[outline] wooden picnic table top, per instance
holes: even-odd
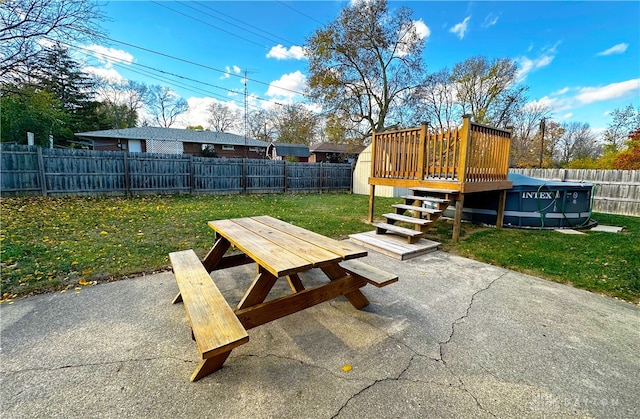
[[[314,268],[335,264],[340,261],[362,257],[367,255],[367,251],[360,247],[349,242],[336,240],[277,219],[269,216],[252,217],[209,221],[208,225],[220,236],[227,240],[234,246],[276,277],[280,277],[293,274]]]

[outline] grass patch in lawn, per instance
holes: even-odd
[[[581,288],[637,303],[640,299],[640,218],[596,213],[592,217],[602,225],[625,227],[623,231],[618,234],[585,230],[586,235],[567,235],[551,230],[480,227],[463,223],[463,240],[456,244],[448,243],[443,246],[444,250],[484,262]],[[445,240],[446,230],[435,230],[434,240]]]
[[[168,252],[192,248],[202,257],[212,245],[215,233],[206,224],[210,220],[261,215],[269,215],[337,239],[344,239],[350,234],[371,229],[366,222],[368,196],[341,194],[319,194],[297,195],[284,194],[280,195],[248,195],[202,196],[180,195],[127,197],[67,197],[63,198],[39,197],[3,198],[1,203],[0,252],[2,295],[23,295],[62,288],[76,284],[162,270],[168,268]],[[386,204],[381,200],[378,208],[389,207],[391,200]]]
[[[205,223],[210,220],[261,215],[269,215],[336,239],[345,239],[350,234],[373,230],[366,221],[368,208],[368,196],[344,194],[318,194],[296,195],[269,195],[194,196],[188,195],[126,197],[69,197],[65,198],[37,197],[3,198],[1,202],[0,249],[2,298],[61,289],[71,286],[167,269],[169,252],[192,248],[202,257],[213,243],[214,233]],[[640,301],[640,218],[595,214],[594,218],[601,224],[626,226],[621,234],[590,232],[585,236],[564,235],[553,231],[485,228],[463,223],[460,243],[451,243],[452,223],[439,221],[426,237],[441,242],[443,250],[507,268],[635,302]],[[376,198],[376,214],[378,218],[399,200],[392,198]]]

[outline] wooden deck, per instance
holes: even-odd
[[[371,175],[369,179],[370,190],[369,221],[373,222],[375,191],[376,185],[408,188],[417,191],[431,192],[455,203],[456,208],[460,207],[460,217],[465,194],[489,191],[505,191],[512,188],[512,183],[507,178],[508,172],[511,132],[471,122],[470,117],[465,116],[461,127],[457,127],[445,132],[431,130],[426,123],[417,128],[376,133],[372,137],[372,156]],[[454,234],[456,241],[459,230],[460,219],[456,216]],[[502,210],[498,212],[498,224],[501,225]]]

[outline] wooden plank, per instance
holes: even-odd
[[[370,304],[367,298],[358,288],[353,290],[345,291],[344,295],[352,305],[356,309],[360,309]],[[341,280],[346,275],[346,271],[341,267],[337,264],[333,264],[335,265],[331,265],[320,268],[330,279],[333,282]],[[355,280],[358,278],[353,278],[351,279]]]
[[[457,190],[447,189],[432,188],[426,187],[412,187],[411,190],[415,192],[415,191],[420,192],[443,194],[451,194],[455,195],[459,192]]]
[[[424,213],[429,214],[438,214],[442,213],[442,211],[437,209],[428,208],[416,206],[401,204],[393,204],[392,207],[400,209],[415,211]]]
[[[180,292],[198,348],[203,358],[210,358],[228,351],[249,341],[248,334],[203,266],[193,250],[187,250],[178,252],[171,252],[169,256]]]
[[[390,231],[398,233],[406,236],[413,237],[423,237],[424,233],[416,230],[412,230],[407,228],[402,227],[386,223],[375,223],[371,224],[379,230]]]
[[[219,220],[215,221],[209,221],[208,225],[212,228],[220,235],[224,237],[237,248],[250,257],[276,277],[280,277],[310,269],[312,268],[312,263],[305,259],[281,247],[269,240],[239,225],[232,220]]]
[[[398,281],[398,276],[367,264],[358,260],[342,261],[339,265],[348,272],[358,277],[366,280],[371,284],[379,288]]]
[[[338,261],[342,259],[341,255],[337,254],[317,245],[315,242],[304,240],[256,220],[248,218],[243,218],[232,220],[237,224],[251,231],[272,242],[278,246],[291,252],[305,259],[311,263],[313,267],[318,267],[325,264]]]
[[[428,220],[420,218],[416,218],[402,215],[393,213],[386,213],[381,215],[387,219],[387,220],[391,219],[397,221],[398,221],[424,226],[432,223],[432,220]]]
[[[427,196],[423,196],[407,195],[405,196],[401,196],[402,199],[409,200],[427,202],[436,203],[440,204],[441,203],[449,203],[450,201],[451,200]]]
[[[251,217],[255,220],[286,233],[303,240],[310,242],[331,252],[339,255],[344,259],[351,259],[366,256],[367,251],[361,247],[347,241],[339,241],[308,230],[285,222],[269,216],[260,216],[256,217]]]
[[[242,324],[247,330],[297,312],[307,308],[338,297],[354,291],[357,291],[368,283],[364,280],[347,276],[314,288],[306,289],[296,293],[278,298],[259,304],[236,311],[236,315]]]

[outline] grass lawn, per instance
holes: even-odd
[[[192,248],[202,257],[213,243],[214,233],[205,223],[209,220],[267,214],[334,238],[343,239],[353,233],[372,230],[367,222],[368,196],[341,194],[326,194],[284,195],[193,196],[189,195],[125,197],[73,197],[61,198],[39,197],[1,198],[0,246],[1,290],[3,300],[33,293],[57,290],[168,269],[168,252]],[[451,242],[452,222],[439,221],[427,238],[442,242],[442,250],[637,303],[640,299],[640,218],[595,214],[594,218],[602,224],[626,226],[622,234],[590,232],[580,236],[566,235],[551,231],[485,228],[464,223],[460,243]],[[376,197],[376,214],[386,213],[397,199]]]

